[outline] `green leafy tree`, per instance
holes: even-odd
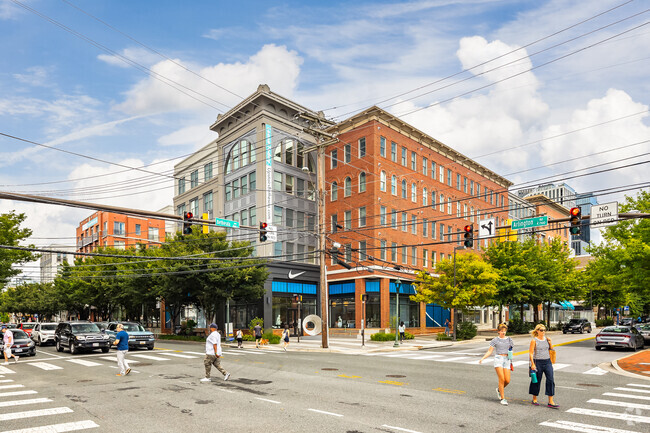
[[[20,242],[28,238],[33,232],[29,229],[20,227],[26,218],[25,214],[17,214],[13,211],[5,214],[0,214],[0,245],[7,246],[19,246]],[[28,251],[16,250],[0,248],[0,289],[4,287],[11,277],[16,276],[23,271],[12,267],[15,265],[36,260],[39,256]],[[34,245],[29,246],[34,248]]]

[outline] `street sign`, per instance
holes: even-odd
[[[479,238],[483,238],[490,237],[495,235],[496,229],[496,221],[493,217],[492,219],[479,220]]]
[[[277,226],[272,225],[268,225],[267,228],[267,240],[274,242],[277,242]]]
[[[590,221],[590,228],[601,228],[616,224],[618,217],[618,202],[611,202],[592,206],[591,210]]]
[[[540,217],[536,217],[532,218],[513,221],[511,227],[512,230],[517,230],[521,229],[537,227],[544,226],[548,225],[548,216],[544,216]]]
[[[238,228],[240,227],[240,223],[236,221],[219,218],[215,218],[215,225],[219,227],[234,228]]]

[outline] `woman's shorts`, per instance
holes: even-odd
[[[494,367],[500,367],[505,369],[509,369],[510,367],[511,360],[509,360],[507,356],[496,355],[494,358]]]

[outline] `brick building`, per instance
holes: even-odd
[[[91,252],[100,247],[112,247],[118,249],[123,249],[141,244],[150,245],[156,245],[165,241],[165,220],[132,216],[104,211],[98,211],[81,221],[76,230],[77,243],[76,252]]]
[[[336,134],[339,141],[326,147],[326,206],[328,237],[342,245],[340,258],[353,267],[349,270],[331,261],[328,265],[328,276],[330,307],[330,324],[332,328],[359,328],[362,320],[361,295],[367,294],[365,321],[368,328],[387,328],[397,310],[397,280],[401,281],[400,295],[414,294],[411,283],[418,269],[433,269],[437,261],[453,256],[454,248],[462,245],[464,225],[473,224],[477,236],[479,219],[494,218],[497,226],[508,218],[508,188],[511,182],[378,107],[372,107],[332,127],[328,132]],[[416,303],[403,296],[399,300],[400,321],[416,332],[442,325],[449,314],[436,306]],[[476,250],[487,245],[490,240],[484,239],[473,242]]]

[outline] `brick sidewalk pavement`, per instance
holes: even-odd
[[[627,372],[640,375],[640,376],[650,378],[650,349],[644,350],[616,361],[617,365],[623,370]]]

